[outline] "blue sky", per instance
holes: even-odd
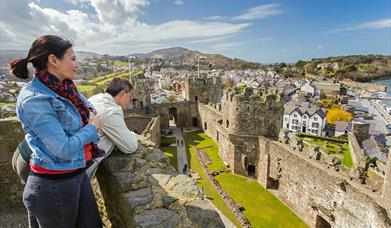
[[[92,51],[102,54],[124,54],[153,51],[160,48],[179,46],[207,53],[218,53],[231,57],[264,63],[281,62],[294,62],[300,59],[309,59],[317,57],[358,54],[380,54],[391,55],[391,0],[385,0],[338,0],[296,0],[266,1],[242,0],[95,0],[2,0],[0,4],[1,8],[0,25],[0,49],[27,49],[35,38],[44,34],[57,34],[73,40],[76,50]]]

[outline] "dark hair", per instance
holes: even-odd
[[[8,63],[9,70],[11,74],[15,75],[16,77],[25,79],[28,78],[28,70],[27,66],[30,61],[35,69],[42,70],[47,68],[48,56],[53,53],[57,58],[62,59],[67,49],[71,48],[73,46],[71,41],[57,36],[51,35],[46,35],[38,38],[33,42],[29,50],[27,57],[22,59],[14,60]]]
[[[113,96],[114,97],[120,93],[123,89],[125,92],[129,92],[132,91],[133,87],[133,86],[129,80],[125,78],[114,78],[113,80],[108,83],[106,88],[105,92]]]

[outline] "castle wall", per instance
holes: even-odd
[[[219,103],[222,96],[221,77],[187,77],[185,80],[185,99],[188,101],[199,101],[203,103],[213,102],[214,103]]]
[[[0,119],[0,140],[1,144],[0,149],[0,178],[1,182],[0,187],[0,204],[2,208],[17,207],[23,207],[22,197],[23,187],[17,174],[13,171],[12,166],[12,156],[18,145],[23,139],[25,135],[19,122],[16,117],[11,117],[13,118]]]
[[[130,109],[140,111],[146,110],[146,106],[147,108],[151,103],[150,93],[150,89],[153,83],[148,79],[132,79],[131,81],[134,87],[133,92],[133,96],[129,106]]]
[[[197,102],[187,101],[183,101],[185,102],[168,103],[156,104],[152,104],[149,108],[152,114],[159,115],[160,119],[161,128],[169,128],[170,113],[170,109],[176,109],[176,125],[179,127],[193,127],[193,121],[196,120],[197,124],[200,125],[200,120],[198,112],[198,106]]]
[[[243,93],[238,93],[237,91],[227,92],[225,90],[223,100],[224,125],[232,132],[239,134],[258,136],[262,135],[271,138],[277,138],[278,136],[279,130],[282,125],[283,107],[283,99],[281,99],[281,94],[276,91],[258,91],[252,92],[252,90],[246,91]]]
[[[382,195],[382,200],[385,204],[385,207],[388,208],[389,214],[391,210],[391,153],[389,153],[387,164],[388,164],[386,171],[383,188]]]
[[[391,211],[390,209],[386,210],[377,202],[379,195],[371,192],[354,182],[334,171],[330,170],[324,165],[311,160],[298,152],[293,151],[290,147],[275,141],[266,142],[264,138],[260,138],[261,149],[269,151],[260,151],[260,160],[259,169],[261,170],[258,181],[265,187],[267,186],[281,200],[305,221],[309,226],[316,226],[317,215],[326,220],[333,227],[390,227],[391,223],[389,215]],[[274,188],[270,188],[271,182],[274,182]]]

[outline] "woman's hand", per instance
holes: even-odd
[[[89,123],[95,126],[95,127],[97,131],[101,128],[102,124],[102,115],[90,115],[90,118]]]

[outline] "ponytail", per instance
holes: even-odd
[[[22,59],[14,60],[8,63],[9,72],[19,78],[26,79],[28,78],[29,74],[28,67],[27,69],[28,62],[29,62],[27,58]]]
[[[14,60],[8,63],[9,72],[19,78],[28,79],[29,73],[27,66],[30,61],[34,68],[38,70],[43,70],[47,69],[48,55],[53,54],[58,58],[62,59],[67,49],[72,47],[72,43],[65,39],[57,36],[51,35],[46,35],[38,38],[33,42],[30,48],[26,58],[22,59]]]

